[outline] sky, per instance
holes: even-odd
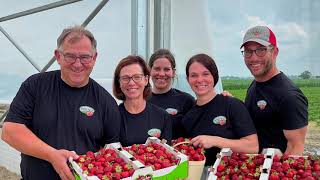
[[[223,75],[246,76],[251,76],[243,62],[239,48],[245,31],[250,27],[258,25],[267,25],[276,35],[278,46],[280,51],[277,60],[277,65],[279,69],[289,75],[298,75],[307,70],[311,72],[315,75],[320,75],[320,56],[316,53],[320,40],[320,34],[319,30],[320,26],[320,14],[318,10],[320,7],[320,1],[314,0],[298,1],[300,0],[283,0],[279,1],[275,0],[264,1],[244,0],[226,0],[220,2],[218,6],[215,1],[209,1],[210,27],[213,31],[213,37],[214,54],[219,62],[220,72],[227,72]]]
[[[245,31],[250,27],[257,25],[268,25],[276,35],[280,52],[277,61],[277,65],[281,71],[289,75],[298,75],[307,69],[314,75],[320,75],[320,56],[317,52],[320,41],[320,12],[320,1],[316,0],[273,0],[265,1],[243,0],[173,0],[171,7],[171,49],[176,57],[178,74],[184,75],[185,62],[194,54],[204,52],[213,57],[218,65],[220,76],[232,76],[247,77],[251,76],[245,65],[239,48]],[[0,26],[22,47],[38,66],[43,67],[52,58],[58,36],[65,27],[77,24],[81,24],[100,2],[100,0],[85,0],[80,2],[39,13],[3,22],[0,22]],[[92,78],[101,79],[112,78],[113,72],[119,60],[131,53],[131,13],[130,0],[110,0],[88,26],[95,36],[98,42],[98,60],[92,74]],[[0,99],[7,99],[13,96],[24,79],[30,75],[38,72],[21,54],[0,31],[0,49],[1,53],[0,64]],[[15,0],[0,0],[0,18],[18,12],[50,3],[57,2],[53,0],[29,0],[25,1]],[[49,70],[58,69],[58,65],[55,62]]]

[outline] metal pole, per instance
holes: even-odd
[[[6,110],[2,116],[1,115],[0,122],[0,128],[2,128],[3,123],[4,119],[8,113],[9,110]]]
[[[73,3],[78,2],[83,0],[62,0],[57,2],[51,3],[46,5],[31,9],[17,13],[0,18],[0,22],[1,22],[17,18],[28,15],[36,13],[50,9],[51,9],[62,6],[68,4],[69,4]]]
[[[93,11],[86,19],[82,24],[81,26],[86,27],[90,22],[97,14],[105,5],[109,0],[103,0]],[[41,72],[45,72],[54,62],[56,60],[54,56],[50,59],[50,60],[41,71]]]
[[[131,54],[136,55],[138,54],[138,0],[132,0],[131,3]]]
[[[87,26],[89,23],[98,13],[105,5],[109,0],[104,0],[99,4],[98,5],[93,11],[82,24],[83,27]]]
[[[38,67],[38,65],[37,64],[33,62],[32,58],[28,56],[26,52],[16,43],[4,29],[0,26],[0,30],[8,39],[23,55],[40,73],[41,69],[42,68]]]

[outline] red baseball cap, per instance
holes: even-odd
[[[240,48],[241,49],[244,45],[246,43],[251,41],[256,42],[264,46],[274,45],[272,46],[276,47],[277,47],[277,45],[276,38],[273,32],[266,26],[256,26],[247,30],[247,31],[243,39],[243,42]]]

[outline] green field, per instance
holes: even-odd
[[[308,109],[309,113],[309,121],[313,121],[317,123],[318,126],[320,126],[320,79],[310,79],[306,80],[298,79],[297,80],[293,80],[298,87],[300,87],[303,92],[308,99],[309,105]],[[223,85],[224,89],[225,90],[229,91],[232,95],[242,100],[244,100],[246,93],[246,91],[248,87],[252,80],[244,79],[238,79],[234,80],[222,80]]]

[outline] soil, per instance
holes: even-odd
[[[15,173],[11,172],[5,168],[0,166],[0,180],[17,180],[21,179],[21,176],[20,176]]]

